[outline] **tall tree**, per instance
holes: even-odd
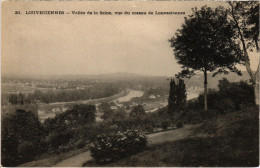
[[[177,94],[176,95],[177,86],[174,80],[175,79],[171,79],[170,85],[170,89],[168,101],[168,112],[169,116],[173,117],[171,116],[173,116],[173,112],[174,112],[176,108]]]
[[[187,95],[186,92],[186,87],[184,81],[185,80],[179,79],[178,81],[177,96],[177,101],[178,109],[181,110],[182,110],[186,102]]]
[[[251,52],[255,49],[256,52],[259,52],[259,43],[258,45],[259,39],[259,2],[257,1],[237,1],[231,2],[232,1],[228,2],[231,8],[230,13],[232,19],[232,23],[237,33],[237,38],[240,42],[242,47],[243,53],[243,60],[244,60],[247,71],[249,74],[255,89],[255,103],[259,105],[259,64],[257,70],[255,74],[251,68],[249,54],[250,50]]]
[[[233,28],[227,18],[229,13],[221,7],[213,9],[204,5],[199,11],[197,8],[191,10],[194,12],[186,18],[184,23],[181,29],[177,30],[176,34],[169,41],[174,49],[174,54],[176,59],[178,63],[182,65],[182,71],[176,76],[183,77],[187,77],[189,78],[194,75],[198,72],[202,72],[204,75],[204,109],[206,112],[208,108],[207,105],[207,73],[214,71],[213,76],[219,73],[223,73],[227,74],[229,70],[238,74],[241,75],[241,73],[235,66],[236,64],[241,62],[241,51],[238,44],[232,41],[232,38],[234,38],[235,33]]]
[[[168,101],[168,113],[171,117],[175,114],[172,114],[177,111],[182,110],[186,102],[186,96],[187,98],[186,91],[186,87],[184,81],[182,79],[178,79],[176,84],[174,80],[175,79],[171,79],[170,86],[170,91]]]
[[[17,166],[17,165],[30,160],[36,155],[39,150],[40,141],[42,137],[42,127],[39,121],[37,116],[32,112],[21,109],[16,109],[15,113],[2,119],[2,127],[1,131],[2,139],[2,146],[1,150],[2,158],[2,165],[9,167]],[[28,143],[32,144],[29,151],[28,148],[28,146],[23,144],[28,144]],[[30,155],[27,154],[30,153]]]

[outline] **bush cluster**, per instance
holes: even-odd
[[[182,122],[178,122],[176,125],[177,128],[181,128],[183,126]]]
[[[41,151],[40,147],[40,143],[43,136],[43,130],[39,121],[37,117],[34,113],[30,111],[26,111],[23,109],[17,109],[12,115],[6,116],[2,119],[1,138],[2,145],[1,152],[1,162],[4,167],[14,167],[22,163],[27,162],[33,160],[36,155]]]
[[[212,110],[217,110],[218,114],[225,114],[240,110],[245,106],[253,106],[255,105],[254,92],[254,86],[244,81],[236,82],[230,82],[225,78],[221,79],[223,80],[219,80],[218,89],[219,90],[213,89],[209,89],[208,91],[207,100],[208,104],[208,108]],[[195,110],[195,111],[200,110],[202,110],[204,106],[204,95],[203,93],[199,95],[197,99],[188,101],[186,107],[186,111]]]
[[[131,131],[133,130],[128,130],[124,132],[120,132],[120,131],[113,135],[101,135],[97,137],[97,138],[91,147],[91,156],[95,159],[97,163],[114,161],[119,159],[133,154],[141,151],[145,149],[148,142],[146,136],[137,130]]]

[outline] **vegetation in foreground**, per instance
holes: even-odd
[[[78,149],[74,149],[74,150],[68,152],[57,155],[58,154],[51,155],[47,154],[43,155],[37,160],[29,162],[19,165],[19,167],[51,167],[56,164],[66,159],[74,156],[83,152],[84,152],[88,150],[88,147],[85,148]]]
[[[254,167],[259,165],[259,151],[258,147],[259,139],[258,135],[259,131],[258,122],[258,108],[252,107],[250,108],[246,108],[242,110],[221,116],[214,119],[205,121],[203,125],[199,127],[193,137],[186,139],[152,146],[143,152],[123,159],[116,162],[104,165],[109,167],[118,166],[122,167],[127,166],[229,166],[229,167],[233,166]],[[89,161],[83,166],[98,166],[93,161]]]
[[[95,159],[97,163],[103,163],[115,161],[121,158],[132,155],[141,151],[145,149],[148,142],[147,141],[147,137],[143,134],[141,134],[138,130],[132,131],[134,130],[129,130],[125,132],[119,132],[116,134],[108,136],[106,135],[98,136],[97,140],[94,143],[91,147],[91,156]]]
[[[173,119],[169,115],[169,109],[165,107],[153,113],[145,113],[144,109],[141,105],[133,106],[129,114],[125,111],[120,110],[112,111],[107,115],[106,107],[104,110],[103,123],[95,123],[95,115],[96,111],[95,106],[89,105],[76,105],[65,112],[58,115],[55,118],[46,120],[42,125],[34,115],[23,110],[17,110],[16,114],[8,117],[3,120],[2,131],[2,163],[6,165],[15,166],[36,159],[47,158],[43,156],[54,156],[83,148],[92,142],[96,142],[99,135],[109,136],[115,134],[119,131],[123,132],[127,130],[132,130],[137,129],[142,132],[147,133],[152,133],[158,131],[158,128],[166,130],[171,126],[179,128],[186,124],[194,124],[231,114],[232,112],[241,110],[250,107],[254,107],[253,87],[245,82],[230,82],[225,79],[219,81],[219,90],[210,90],[208,97],[208,102],[211,108],[207,112],[203,111],[203,94],[196,99],[189,101],[178,111],[172,111]],[[215,127],[208,127],[210,132]],[[244,111],[245,115],[252,112]],[[130,151],[123,149],[125,153]],[[34,151],[34,155],[30,154]]]
[[[196,99],[189,101],[176,110],[169,111],[176,108],[165,108],[151,114],[150,123],[159,113],[158,121],[163,115],[166,119],[168,115],[173,115],[173,119],[169,122],[175,123],[177,128],[182,127],[182,124],[193,124],[202,122],[202,126],[197,129],[192,137],[185,139],[158,145],[152,146],[145,151],[135,155],[116,161],[112,163],[104,164],[104,166],[158,166],[254,166],[258,165],[258,144],[259,140],[258,135],[258,108],[254,103],[253,86],[243,81],[237,82],[230,82],[225,78],[219,81],[218,90],[211,90],[208,94],[208,100],[211,108],[207,111],[203,110],[204,97],[202,94]],[[100,166],[100,164],[96,164],[95,161],[89,161],[83,166]],[[178,95],[173,99],[171,105],[174,106],[178,105]],[[167,129],[167,126],[161,125]]]
[[[97,142],[99,134],[105,133],[104,138],[118,131],[137,128],[146,132],[153,132],[159,122],[165,131],[171,121],[178,128],[185,124],[204,122],[193,137],[177,141],[154,146],[143,152],[107,165],[110,166],[213,166],[255,166],[259,165],[258,108],[252,108],[258,103],[257,99],[259,88],[257,84],[259,67],[256,74],[251,70],[248,51],[255,50],[259,52],[258,40],[259,32],[259,2],[229,2],[230,10],[220,7],[213,9],[205,6],[200,9],[193,9],[193,14],[185,18],[185,22],[170,41],[171,45],[174,49],[175,58],[183,70],[176,77],[190,77],[198,71],[202,71],[204,76],[204,96],[200,95],[196,100],[186,103],[185,85],[181,85],[184,91],[176,97],[170,92],[168,112],[164,109],[150,115],[145,113],[144,108],[140,105],[134,106],[129,115],[122,111],[103,116],[104,123],[98,125],[95,121],[96,107],[89,105],[77,105],[52,119],[47,120],[43,125],[39,122],[37,116],[28,110],[16,109],[15,113],[8,116],[2,121],[2,162],[4,166],[15,166],[34,159],[43,154],[63,153],[73,150],[83,148],[91,142]],[[56,92],[46,92],[36,91],[32,94],[25,95],[19,94],[3,95],[2,105],[12,104],[17,105],[60,102],[104,97],[118,93],[124,88],[109,83],[95,86],[86,85],[82,87],[70,86],[57,86],[51,85],[47,86],[40,83],[36,88],[62,89]],[[221,73],[236,72],[241,73],[235,66],[237,64],[245,65],[251,79],[251,85],[245,82],[233,83],[223,80],[219,84],[219,90],[208,90],[207,80],[209,72],[214,72],[212,76]],[[140,147],[139,153],[146,145],[137,143],[131,137],[138,138],[130,135],[132,148],[123,145],[118,149],[117,137],[111,141],[112,145],[105,143],[110,148],[103,153],[105,157],[115,150],[115,155],[133,154],[138,151],[130,151],[136,147]],[[144,98],[132,100],[138,102],[144,102]],[[99,146],[96,146],[97,150],[99,156]],[[256,92],[254,97],[253,86]],[[116,157],[109,160],[118,160]],[[204,111],[201,109],[204,104]]]

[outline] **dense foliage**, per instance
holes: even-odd
[[[240,61],[241,52],[238,45],[230,40],[230,39],[234,38],[235,34],[227,18],[227,11],[221,7],[214,9],[204,6],[199,10],[197,8],[193,9],[193,13],[187,18],[185,18],[185,24],[183,24],[181,29],[179,29],[174,37],[170,40],[172,48],[174,47],[175,58],[177,59],[178,63],[182,65],[184,70],[192,69],[192,72],[197,71],[196,70],[209,71],[219,70],[219,72],[226,72],[225,69],[229,69],[232,71],[239,71],[233,66]]]
[[[168,110],[169,116],[173,117],[175,111],[176,112],[182,110],[184,110],[183,109],[185,105],[187,96],[186,93],[186,88],[183,80],[179,79],[177,83],[176,84],[173,78],[170,83],[170,89],[168,101]]]
[[[220,113],[224,113],[231,112],[236,110],[240,110],[243,106],[254,105],[255,105],[254,98],[254,90],[253,86],[249,84],[244,81],[236,82],[230,82],[226,79],[224,77],[221,81],[220,79],[218,84],[219,90],[210,90],[208,94],[208,103],[210,108],[218,110]],[[204,99],[202,95],[201,94],[198,98],[198,101],[201,107],[202,104]]]
[[[194,136],[187,138],[165,143],[153,145],[147,150],[133,156],[122,159],[119,161],[107,164],[106,167],[158,167],[162,166],[167,167],[258,167],[259,165],[259,108],[249,107],[247,109],[228,114],[205,122],[200,127],[194,127],[197,136]],[[89,162],[83,166],[93,167],[98,166],[91,163],[93,162]]]
[[[63,113],[57,115],[53,118],[46,119],[44,123],[45,127],[48,127],[48,130],[53,130],[58,126],[64,128],[71,128],[79,126],[79,125],[92,124],[95,122],[95,115],[96,109],[94,105],[88,105],[82,104],[78,105],[74,105],[71,109],[69,109]]]
[[[51,91],[43,92],[37,89],[34,93],[30,93],[26,95],[21,94],[11,94],[9,97],[9,102],[12,104],[19,104],[44,103],[65,102],[72,101],[85,100],[94,99],[112,96],[120,92],[119,88],[115,87],[116,86],[108,85],[101,86],[97,85],[99,86],[94,86],[84,89],[76,90],[78,89],[66,90]]]
[[[171,125],[170,118],[167,112],[167,107],[162,108],[157,111],[149,113],[145,113],[144,109],[142,105],[136,105],[131,108],[131,109],[128,114],[124,109],[112,110],[112,111],[108,117],[99,125],[100,128],[98,132],[101,133],[112,132],[121,131],[125,131],[131,129],[137,129],[142,131],[146,133],[151,133],[158,130],[159,131],[163,129],[166,130]]]
[[[177,122],[181,121],[185,124],[196,123],[201,122],[206,119],[211,119],[215,117],[220,115],[224,115],[240,110],[242,110],[248,107],[255,107],[254,96],[254,89],[252,85],[244,81],[236,82],[230,82],[224,78],[220,80],[218,85],[219,89],[218,90],[210,89],[208,93],[208,101],[209,107],[208,111],[203,111],[204,103],[204,95],[200,94],[198,98],[188,101],[183,112],[179,114],[175,121]]]
[[[236,33],[236,37],[238,37],[234,39],[234,41],[240,44],[241,49],[244,52],[243,57],[247,71],[248,72],[253,83],[254,84],[256,84],[256,77],[257,73],[253,72],[252,68],[250,64],[250,60],[249,56],[250,52],[259,52],[259,2],[257,1],[231,1],[229,2],[228,2],[230,6],[230,10],[229,12],[231,17],[232,22],[231,22]]]
[[[214,9],[204,6],[199,10],[197,8],[193,9],[193,13],[187,18],[185,18],[185,22],[182,26],[182,28],[178,30],[174,37],[170,38],[171,47],[175,48],[174,49],[174,53],[175,57],[178,63],[182,65],[182,72],[177,76],[185,77],[189,78],[197,72],[203,72],[204,76],[204,95],[205,99],[204,106],[205,112],[207,109],[207,72],[215,72],[213,75],[220,73],[228,73],[227,69],[228,70],[239,73],[240,75],[240,71],[235,67],[236,64],[241,62],[241,57],[242,53],[240,49],[238,44],[231,40],[235,36],[235,32],[231,24],[228,19],[228,15],[226,10],[221,7]]]
[[[96,111],[95,106],[91,105],[86,105],[75,105],[70,109],[63,113],[56,115],[56,117],[47,119],[43,124],[40,123],[36,115],[32,112],[19,109],[13,114],[6,116],[2,119],[2,164],[5,166],[16,166],[22,163],[30,161],[34,159],[38,156],[44,153],[52,154],[55,153],[67,152],[73,149],[83,148],[89,141],[93,139],[97,136],[98,132],[95,132],[94,126],[95,120],[95,115]]]
[[[16,166],[21,163],[32,160],[40,151],[40,143],[43,136],[43,130],[39,121],[36,115],[32,112],[18,109],[13,115],[2,118],[2,131],[1,129],[2,140],[1,157],[3,166]]]
[[[101,162],[114,161],[119,159],[133,154],[141,151],[145,149],[147,144],[147,139],[145,135],[140,133],[138,130],[132,131],[129,130],[125,132],[118,132],[117,134],[108,136],[109,135],[104,135],[98,136],[96,140],[91,148],[91,155],[98,163]]]
[[[187,102],[177,114],[173,121],[170,121],[167,106],[151,113],[146,113],[142,104],[130,106],[128,110],[122,107],[112,110],[110,107],[118,105],[115,102],[103,103],[98,106],[99,110],[104,113],[103,122],[95,122],[96,113],[96,109],[94,105],[78,104],[53,118],[46,119],[42,126],[39,122],[37,117],[32,113],[22,110],[17,110],[15,114],[6,117],[2,122],[2,146],[2,161],[3,165],[15,166],[34,159],[40,155],[58,154],[85,147],[92,142],[94,142],[93,151],[93,155],[100,162],[116,160],[122,157],[132,154],[141,150],[145,147],[144,139],[136,141],[133,138],[139,136],[139,132],[126,131],[138,129],[146,134],[173,128],[173,126],[179,128],[186,124],[191,124],[201,122],[206,119],[211,119],[219,115],[222,115],[254,105],[254,101],[253,86],[243,81],[237,82],[230,82],[226,79],[219,80],[218,90],[210,90],[208,94],[209,105],[210,109],[206,112],[202,110],[204,101],[202,94],[198,98]],[[118,140],[124,136],[128,137],[128,141],[123,141],[118,144]],[[131,147],[127,144],[133,144],[137,146]],[[117,132],[123,132],[122,135],[118,135]]]
[[[134,106],[129,115],[129,117],[133,119],[134,120],[138,120],[142,119],[145,115],[145,111],[142,105],[136,105],[138,106]]]
[[[77,142],[80,136],[79,134],[80,134],[84,129],[87,133],[90,128],[95,122],[95,117],[96,109],[94,105],[88,105],[83,104],[79,105],[75,105],[70,109],[69,109],[63,113],[57,115],[53,118],[46,119],[43,125],[47,135],[47,145],[49,145],[52,149],[56,149],[62,146],[66,145],[71,142]]]

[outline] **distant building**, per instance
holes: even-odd
[[[152,95],[148,98],[153,99],[157,98],[156,97],[155,95]]]
[[[112,111],[113,110],[116,110],[117,108],[117,106],[111,106]]]

